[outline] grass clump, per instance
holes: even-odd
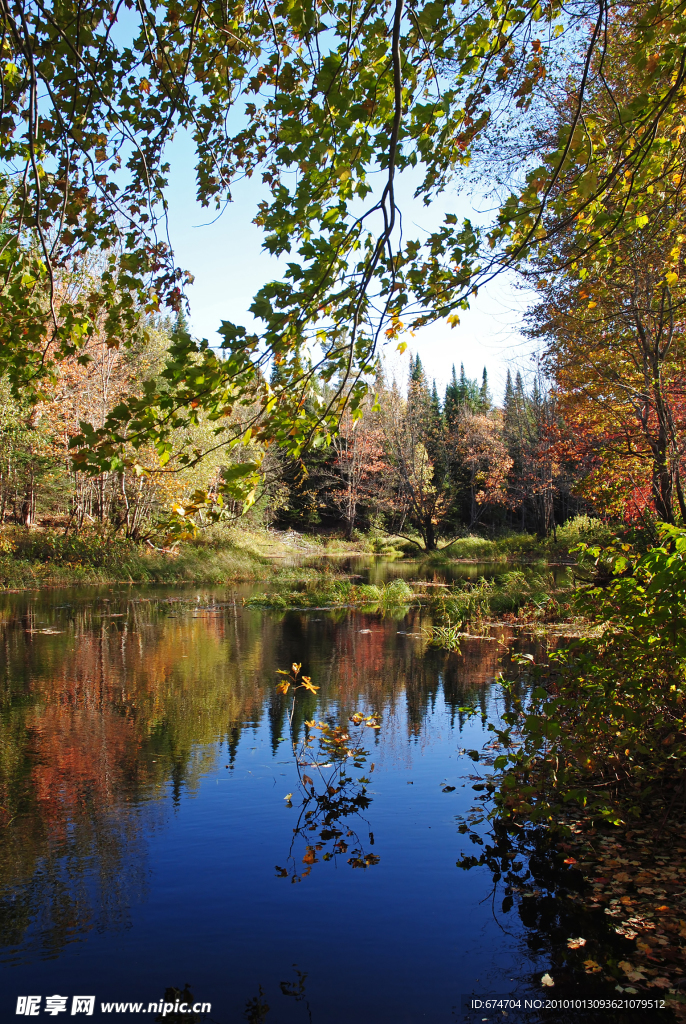
[[[283,609],[288,607],[297,608],[322,608],[356,606],[380,608],[384,610],[409,604],[416,596],[405,581],[397,579],[388,584],[376,585],[355,583],[349,577],[341,576],[330,570],[301,569],[281,574],[270,592],[253,596],[246,603],[251,606]]]
[[[482,625],[486,620],[496,617],[505,621],[518,621],[527,623],[556,621],[571,611],[570,599],[576,582],[570,570],[558,581],[552,572],[545,573],[516,570],[492,579],[481,578],[475,582],[469,581],[449,589],[434,591],[424,597],[423,603],[427,604],[439,625],[446,630],[445,634],[434,631],[436,638],[435,646],[451,646],[440,643],[441,638],[451,641],[454,631]]]

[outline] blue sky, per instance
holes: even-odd
[[[171,176],[169,194],[170,235],[178,264],[196,276],[188,292],[191,305],[191,328],[194,334],[213,340],[222,320],[228,320],[260,330],[248,310],[254,294],[264,282],[282,275],[279,260],[262,251],[262,233],[252,222],[258,201],[264,197],[264,186],[258,176],[235,184],[232,202],[213,224],[214,212],[202,209],[196,202],[192,146],[180,135],[170,148]],[[383,353],[398,376],[404,376],[410,350],[418,352],[430,380],[435,378],[441,394],[449,378],[453,362],[458,368],[462,361],[469,376],[479,378],[486,365],[495,401],[501,401],[508,366],[529,366],[528,349],[517,330],[527,297],[515,289],[511,280],[501,279],[479,293],[471,309],[461,315],[461,324],[453,329],[443,322],[423,329],[408,341],[408,352],[402,360],[392,348]],[[432,230],[442,221],[444,212],[451,211],[463,217],[472,213],[465,201],[445,193],[429,210],[410,198],[412,190],[401,182],[399,190],[407,235]]]

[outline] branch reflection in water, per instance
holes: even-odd
[[[370,806],[371,798],[366,794],[370,779],[364,774],[356,779],[350,774],[351,769],[363,770],[370,754],[362,744],[365,729],[380,730],[381,717],[378,713],[367,715],[357,712],[350,716],[348,725],[335,725],[325,721],[306,721],[304,737],[299,745],[293,731],[293,719],[298,690],[303,689],[315,695],[317,688],[308,676],[301,675],[301,664],[293,663],[290,672],[278,670],[283,677],[276,690],[283,695],[294,692],[289,715],[292,748],[298,775],[298,789],[301,800],[286,867],[276,865],[277,877],[290,877],[292,883],[298,882],[311,873],[313,865],[319,861],[318,853],[324,861],[335,860],[349,853],[347,862],[351,867],[365,869],[378,863],[380,859],[377,855],[366,851],[366,843],[361,837],[362,831],[351,827],[356,817],[365,823],[368,845],[374,846],[374,837],[367,820],[362,814]],[[293,807],[293,794],[289,793],[286,798],[288,807]],[[368,773],[373,773],[374,766],[371,762]],[[304,843],[304,855],[300,857]]]

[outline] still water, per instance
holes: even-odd
[[[348,612],[275,612],[244,607],[242,589],[88,588],[1,597],[2,707],[0,742],[0,1020],[14,1020],[19,995],[69,996],[67,1012],[46,1019],[67,1019],[74,995],[95,995],[95,1019],[155,1020],[147,1005],[175,988],[212,1005],[208,1019],[223,1024],[248,1020],[270,1024],[441,1024],[460,1020],[462,993],[540,992],[540,975],[549,965],[545,948],[536,947],[517,913],[495,898],[492,873],[485,866],[466,871],[455,865],[461,855],[475,852],[457,826],[476,798],[467,775],[485,770],[460,753],[488,741],[479,719],[464,721],[459,708],[476,700],[485,708],[499,696],[493,680],[511,638],[501,630],[500,641],[467,641],[460,654],[426,650],[418,609],[394,617]],[[277,672],[297,661],[320,689],[315,697],[298,693],[292,727],[300,740],[307,717],[345,724],[354,711],[381,715],[381,729],[366,731],[368,785],[357,810],[329,830],[330,846],[308,839],[288,719],[290,698],[276,694]],[[102,1014],[105,1001],[142,1002],[146,1013]],[[376,566],[377,579],[392,570]]]

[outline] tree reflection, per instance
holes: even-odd
[[[226,761],[233,765],[245,733],[265,726],[275,752],[291,728],[298,764],[297,820],[285,876],[302,879],[318,861],[343,859],[356,870],[377,862],[367,814],[372,755],[335,757],[338,744],[351,752],[364,746],[357,733],[366,734],[375,759],[406,757],[408,741],[416,742],[440,692],[456,717],[460,706],[485,700],[486,684],[496,674],[499,644],[468,641],[460,654],[425,650],[420,609],[411,609],[402,622],[356,611],[327,614],[296,611],[282,615],[246,608],[225,590],[210,592],[109,590],[0,596],[0,898],[0,943],[11,957],[54,955],[89,931],[128,928],[133,904],[146,898],[146,837],[185,796],[196,794],[204,777]],[[272,686],[276,668],[302,658],[320,689],[301,692],[289,723],[290,698]],[[383,715],[385,755],[375,727],[354,720],[359,706],[378,723]]]
[[[362,745],[364,729],[380,730],[380,716],[376,714],[366,715],[356,711],[345,726],[325,721],[306,721],[304,737],[299,746],[293,733],[293,722],[298,691],[302,689],[313,694],[318,689],[311,681],[310,677],[301,675],[301,663],[293,663],[290,674],[278,669],[283,678],[276,687],[285,697],[292,689],[293,697],[288,719],[291,729],[291,739],[297,772],[300,803],[286,867],[276,866],[277,877],[290,877],[292,884],[309,875],[320,854],[323,861],[336,861],[343,855],[351,867],[365,869],[379,863],[380,857],[368,851],[359,831],[352,827],[357,818],[365,823],[369,846],[375,843],[367,820],[361,815],[371,804],[366,788],[370,780],[364,774],[355,780],[349,772],[363,770],[370,753]],[[286,797],[288,808],[293,806],[292,793]],[[374,769],[373,762],[369,767],[370,774]]]
[[[295,981],[280,981],[279,986],[281,994],[297,1004],[302,1004],[304,1012],[307,1016],[307,1024],[313,1024],[313,1016],[310,1004],[307,998],[305,984],[308,974],[298,969],[298,964],[292,964],[295,976]],[[243,1018],[249,1024],[264,1024],[271,1007],[266,1001],[264,989],[259,985],[258,994],[246,1002]]]

